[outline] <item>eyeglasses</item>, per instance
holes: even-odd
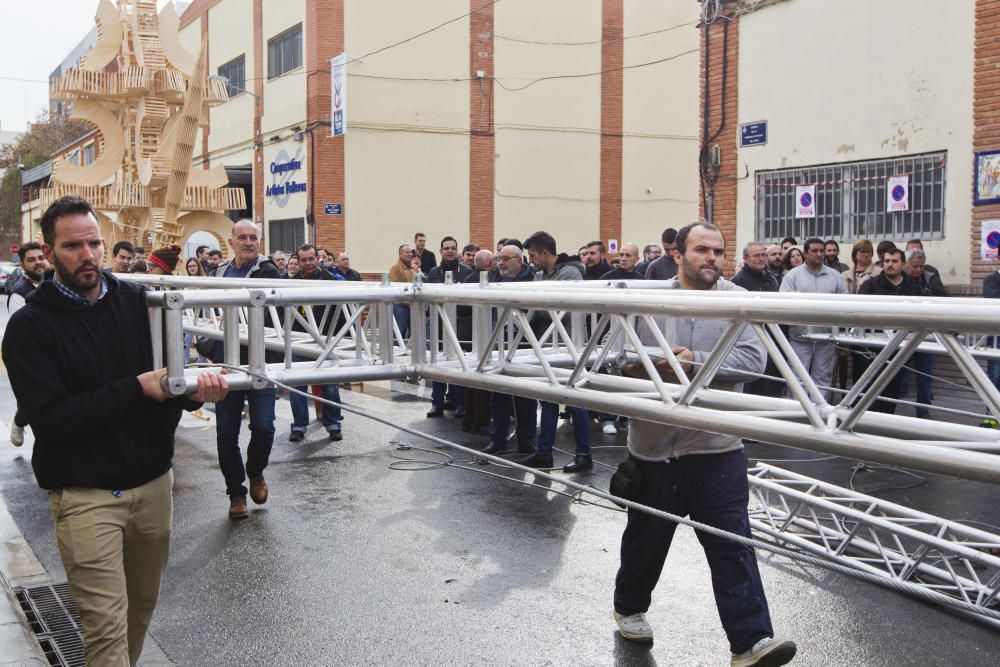
[[[503,262],[517,260],[521,258],[517,257],[508,257],[500,255],[501,256],[497,256],[497,261],[499,262]]]

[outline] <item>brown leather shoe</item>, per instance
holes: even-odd
[[[265,504],[268,498],[268,487],[266,482],[262,476],[257,477],[249,476],[250,498],[257,504]]]
[[[234,520],[247,518],[249,513],[247,507],[246,498],[243,496],[235,496],[231,498],[231,502],[228,514],[229,514],[229,518]]]

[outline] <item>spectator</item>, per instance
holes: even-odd
[[[789,271],[802,265],[805,261],[802,251],[797,247],[791,247],[784,252],[782,263],[784,272],[786,275]]]
[[[993,271],[983,280],[983,298],[1000,299],[1000,271]],[[987,373],[990,380],[997,389],[1000,390],[1000,359],[990,358],[987,363]],[[979,425],[988,428],[996,428],[998,425],[996,415],[990,415]],[[1000,336],[994,336],[990,339],[990,343],[994,349],[1000,349]]]
[[[636,268],[638,262],[639,250],[637,245],[633,243],[623,243],[620,247],[619,254],[620,264],[619,268],[611,270],[600,277],[606,280],[631,280],[644,279],[644,277]]]
[[[747,538],[751,536],[747,506],[749,487],[746,472],[748,463],[740,438],[665,425],[634,419],[628,435],[629,457],[642,480],[634,500],[667,512],[676,513]],[[717,608],[733,654],[732,665],[784,665],[797,652],[794,643],[775,637],[754,550],[748,546],[702,533],[697,534],[708,560]],[[653,632],[645,617],[678,524],[630,509],[621,544],[621,562],[614,591],[614,616],[622,637],[634,641],[653,642]],[[673,289],[692,290],[743,291],[739,287],[721,277],[721,265],[724,260],[725,241],[719,229],[707,223],[695,223],[682,229],[677,236],[677,255],[680,261],[680,273],[670,284]],[[729,324],[723,321],[686,319],[676,328],[674,353],[687,374],[695,370],[695,362],[703,362],[724,335]],[[725,391],[736,391],[749,374],[763,371],[767,354],[754,332],[745,328],[711,384]],[[666,360],[655,362],[663,379],[679,382]],[[627,364],[626,374],[646,378],[641,364]],[[650,345],[656,342],[647,329],[640,334]],[[822,244],[819,240],[818,257],[822,266]]]
[[[283,277],[291,279],[297,278],[298,274],[299,265],[297,256],[293,254],[294,255],[289,256],[286,263],[286,271]]]
[[[159,248],[153,251],[148,258],[149,272],[152,275],[172,275],[176,267],[181,250],[180,246],[175,244],[167,247]]]
[[[918,285],[904,272],[903,251],[895,247],[886,248],[883,257],[882,271],[876,276],[864,282],[859,289],[858,294],[863,295],[913,296],[919,296],[921,292]],[[880,395],[892,399],[898,399],[900,395],[900,386],[902,379],[902,374],[898,371],[883,389]],[[895,414],[896,404],[878,399],[873,406],[874,411]]]
[[[144,247],[135,246],[134,249],[134,261],[139,261],[146,262],[146,251]]]
[[[636,265],[635,269],[636,271],[645,275],[646,270],[651,263],[661,256],[662,252],[660,247],[656,244],[648,244],[643,249],[643,260]]]
[[[320,266],[317,248],[310,244],[303,244],[295,251],[299,261],[298,280],[339,280]],[[309,421],[309,399],[301,393],[290,392],[289,399],[292,408],[293,420],[288,442],[300,442],[304,440]],[[342,412],[340,407],[324,403],[321,412],[321,421],[328,434],[329,441],[334,442],[342,440]],[[323,328],[319,333],[326,338],[332,336],[337,325],[334,315],[335,305],[314,305],[302,307],[311,309],[314,321]],[[340,404],[341,398],[337,384],[323,384],[321,388],[322,398]],[[297,319],[293,325],[293,330],[304,331],[306,328]],[[300,391],[308,393],[308,386],[295,387]],[[307,358],[293,357],[293,361],[308,361]]]
[[[196,248],[195,255],[195,259],[203,266],[203,270],[207,271],[207,254],[210,249],[210,247],[206,245],[200,245]]]
[[[878,267],[882,267],[883,256],[888,249],[896,247],[893,241],[885,240],[880,242],[876,248],[876,253],[878,258],[876,263]]]
[[[824,242],[817,238],[809,238],[805,244],[805,263],[786,272],[781,284],[779,292],[847,294],[843,276],[824,264]],[[815,333],[819,333],[821,328],[804,326],[790,326],[791,346],[812,379],[820,388],[821,393],[827,393],[823,387],[831,386],[837,352],[832,342],[811,340],[805,336]]]
[[[857,294],[860,287],[864,282],[877,275],[882,270],[872,262],[873,252],[873,246],[869,240],[859,240],[854,243],[851,253],[851,257],[854,267],[842,273],[848,292],[852,294]]]
[[[849,266],[839,261],[839,245],[837,241],[832,239],[825,241],[825,261],[826,265],[841,273],[848,270]]]
[[[920,418],[930,418],[929,409],[923,406],[931,405],[933,401],[933,388],[934,354],[926,352],[916,352],[901,372],[900,391],[901,396],[908,394],[908,381],[911,374],[911,363],[916,373],[917,402],[921,405],[916,408],[916,416]],[[904,271],[914,282],[920,294],[927,296],[943,297],[947,295],[938,273],[928,268],[924,251],[912,241],[907,244]]]
[[[41,283],[45,273],[49,268],[42,246],[36,242],[30,242],[19,245],[18,254],[21,264],[21,275],[8,293],[7,301],[8,315],[12,315],[25,305],[27,297],[33,293]],[[12,445],[17,446],[23,445],[24,439],[24,428],[29,425],[22,411],[16,407],[11,427],[10,438]]]
[[[645,272],[645,278],[649,280],[667,280],[676,276],[678,271],[678,267],[674,257],[676,246],[676,241],[677,231],[673,228],[667,228],[661,235],[661,242],[663,250],[663,255],[650,263]]]
[[[491,423],[490,399],[491,393],[487,390],[465,387],[461,387],[464,405],[464,412],[462,430],[466,432],[475,432]],[[472,351],[473,327],[473,314],[471,306],[457,305],[457,334],[464,351]],[[479,284],[483,274],[490,278],[494,262],[492,251],[484,249],[476,253],[474,267],[464,279],[463,284]]]
[[[248,515],[246,498],[248,491],[243,482],[249,478],[249,495],[256,504],[267,502],[269,490],[263,474],[267,466],[273,443],[276,393],[273,386],[260,389],[251,389],[230,392],[226,398],[216,404],[216,430],[218,459],[230,501],[228,515],[231,520],[245,519]],[[244,218],[233,225],[228,243],[233,253],[233,257],[216,269],[216,277],[246,279],[278,279],[281,275],[272,261],[260,253],[260,243],[256,223]],[[239,446],[243,410],[246,404],[249,418],[250,437],[245,466]],[[211,356],[213,360],[223,359],[223,344],[218,342]],[[241,364],[248,364],[248,350],[241,346]]]
[[[320,247],[316,249],[317,253],[318,263],[319,268],[325,272],[331,271],[333,267],[333,257],[329,251],[325,248]],[[303,269],[302,260],[300,257],[300,271]]]
[[[146,261],[142,259],[134,260],[129,269],[128,273],[141,274],[147,274],[149,270]]]
[[[767,271],[767,255],[764,245],[756,242],[751,242],[743,249],[743,266],[733,279],[733,283],[748,291],[755,292],[777,292],[779,288],[778,280]]]
[[[218,269],[222,263],[222,255],[221,250],[213,249],[208,252],[206,261],[207,265],[206,271],[206,275],[210,277],[217,275]]]
[[[592,241],[580,249],[579,257],[585,269],[583,277],[584,280],[596,280],[600,279],[612,269],[607,261],[606,248],[602,241]]]
[[[933,266],[926,263],[926,252],[920,240],[918,239],[912,239],[907,242],[905,247],[907,254],[907,258],[910,250],[918,249],[924,253],[925,261],[923,265],[924,271],[938,276],[937,282],[940,282],[940,278],[941,272]],[[944,291],[943,286],[940,290]],[[910,262],[908,258],[906,262]]]
[[[413,267],[414,250],[407,244],[403,244],[398,247],[398,260],[388,271],[389,277],[392,282],[412,283],[419,269]],[[409,340],[410,316],[410,304],[402,303],[393,304],[393,316],[396,324],[404,341]]]
[[[127,241],[119,241],[114,245],[112,255],[112,271],[115,273],[129,273],[131,265],[133,261],[135,253],[133,245]]]
[[[9,318],[2,353],[14,395],[36,434],[31,464],[38,485],[49,492],[57,545],[83,630],[84,660],[88,665],[136,665],[159,594],[161,577],[168,561],[172,504],[174,433],[182,411],[225,397],[226,381],[220,374],[204,373],[191,397],[171,397],[164,388],[166,369],[153,369],[153,345],[144,288],[101,270],[104,248],[94,209],[85,199],[62,196],[40,218],[44,253],[54,267],[53,279],[42,282],[28,304]]]
[[[448,272],[452,272],[452,282],[457,284],[465,281],[468,276],[472,274],[472,269],[459,262],[457,240],[450,236],[445,236],[440,244],[441,260],[440,264],[430,271],[427,277],[427,283],[444,283]],[[441,382],[436,381],[432,382],[431,410],[426,413],[428,418],[435,418],[443,416],[445,410],[455,410],[455,416],[461,418],[465,413],[465,405],[462,387]]]
[[[475,254],[481,249],[477,244],[469,243],[462,249],[461,263],[471,269],[474,265]]]
[[[350,267],[350,259],[348,254],[346,251],[338,254],[335,267],[334,268],[334,272],[339,275],[345,280],[350,281],[361,281],[361,275],[355,270]]]
[[[427,238],[425,234],[417,232],[414,237],[414,245],[415,249],[420,256],[420,265],[425,274],[437,266],[437,261],[433,252],[426,248],[426,244]]]
[[[21,275],[8,294],[7,300],[8,314],[11,315],[25,305],[26,298],[38,287],[49,267],[42,245],[36,242],[29,242],[20,245],[18,249],[18,256],[20,260]]]
[[[788,236],[781,240],[781,244],[782,252],[785,253],[792,247],[798,246],[797,240],[793,237]]]
[[[767,247],[766,251],[767,257],[767,265],[766,270],[778,281],[779,287],[785,273],[783,261],[783,251],[780,245],[774,244]]]
[[[541,231],[533,234],[524,242],[530,261],[540,271],[534,276],[535,281],[583,280],[583,273],[579,265],[564,254],[557,254],[555,238],[545,232]],[[523,465],[535,468],[551,468],[553,464],[553,453],[559,409],[558,403],[541,402],[540,432],[535,452],[517,461]],[[564,472],[575,472],[591,469],[593,465],[590,450],[589,413],[584,408],[570,407],[576,445],[574,460],[563,467]],[[538,337],[552,322],[547,313],[536,312],[531,322],[533,333]]]
[[[283,278],[287,272],[287,256],[283,251],[278,250],[273,253],[271,258],[276,267],[282,275]]]
[[[529,454],[533,452],[537,423],[537,400],[506,394],[492,393],[491,398],[491,407],[492,415],[490,437],[490,442],[483,452],[496,455],[506,451],[511,418],[516,416],[516,436],[518,443],[518,453]],[[519,245],[507,245],[502,248],[497,256],[498,275],[496,280],[501,283],[514,282],[529,282],[535,279],[530,267],[522,260],[522,249]]]

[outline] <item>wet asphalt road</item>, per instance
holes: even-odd
[[[250,519],[235,524],[226,517],[228,502],[216,460],[213,425],[185,415],[177,434],[175,516],[171,558],[150,634],[172,660],[185,665],[497,664],[511,665],[728,665],[728,646],[718,620],[704,558],[691,530],[680,528],[649,614],[657,639],[650,649],[619,639],[611,617],[611,598],[624,515],[538,489],[452,467],[412,472],[390,470],[393,440],[426,445],[397,429],[347,414],[344,441],[329,444],[315,422],[305,443],[287,443],[290,412],[286,401],[279,401],[277,437],[267,476],[272,494],[265,506],[252,506]],[[1000,633],[899,595],[840,575],[760,554],[762,572],[776,631],[798,642],[800,665],[997,665]],[[55,578],[62,579],[46,494],[35,485],[27,459],[28,445],[18,451],[5,442],[0,449],[0,491],[30,545]],[[883,494],[922,508],[944,507],[946,516],[997,520],[995,488],[934,477],[921,487]],[[366,393],[344,391],[345,401],[390,417],[394,421],[479,447],[486,436],[460,432],[457,419],[426,420],[427,403],[366,385]],[[836,460],[787,465],[844,484],[851,471],[848,461]],[[615,465],[623,454],[624,435],[604,436],[594,425],[594,445],[619,445],[594,451],[600,461]],[[876,471],[855,476],[859,488],[908,482],[896,473]],[[781,458],[816,458],[791,449],[751,445],[750,455]],[[0,415],[9,423],[13,407],[5,375],[0,390]],[[605,489],[610,469],[600,468],[579,477]],[[572,429],[565,422],[560,429],[560,447],[567,448]],[[439,461],[443,456],[412,451],[407,454]],[[471,463],[476,470],[504,471]]]

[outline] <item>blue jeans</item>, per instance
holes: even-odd
[[[215,403],[216,415],[217,447],[219,462],[226,484],[226,491],[229,496],[246,496],[249,490],[242,484],[248,475],[254,477],[261,476],[267,466],[273,442],[276,393],[274,387],[256,390],[230,391],[223,400]],[[251,437],[247,449],[247,456],[245,468],[239,445],[239,437],[242,421],[242,413],[245,402],[248,406]]]
[[[533,442],[536,435],[537,421],[537,401],[530,398],[493,393],[490,404],[492,415],[490,437],[491,442],[504,442],[509,432],[511,418],[516,415],[516,435],[518,443]]]
[[[553,451],[558,421],[559,405],[554,403],[541,402],[541,414],[539,426],[539,434],[536,452],[540,454],[549,454]],[[586,409],[568,406],[572,419],[576,446],[575,455],[590,455],[590,442],[589,415]]]
[[[434,381],[432,387],[431,401],[434,408],[440,408],[447,401],[453,402],[457,409],[464,409],[464,393],[461,386],[457,385]]]
[[[997,389],[1000,389],[1000,360],[991,360],[993,359],[987,361],[987,372],[989,380],[992,382]],[[989,410],[987,410],[988,414]]]
[[[749,538],[747,460],[742,450],[716,454],[687,455],[669,462],[652,462],[636,461],[642,473],[638,502]],[[717,609],[733,653],[745,652],[762,638],[774,635],[754,549],[731,541],[695,531],[710,568]],[[614,606],[619,613],[626,615],[647,612],[651,602],[651,594],[660,577],[677,524],[630,508],[621,546],[621,564],[616,579]]]
[[[409,340],[410,335],[410,307],[406,304],[394,304],[392,307],[392,313],[404,342]]]
[[[291,391],[289,397],[293,415],[292,431],[305,432],[309,423],[309,399],[302,395]],[[322,403],[321,419],[322,423],[328,432],[335,432],[341,430],[342,413],[341,408]],[[341,403],[339,388],[336,384],[321,385],[321,394],[323,398]],[[305,392],[309,391],[309,386],[295,388]]]

